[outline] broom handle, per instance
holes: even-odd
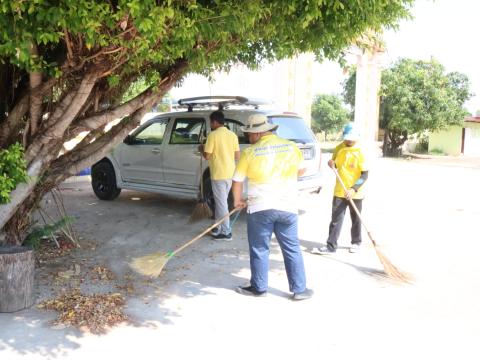
[[[361,216],[361,215],[352,198],[348,200],[359,218],[369,237],[375,247],[377,246],[376,242],[373,237],[365,223]],[[336,168],[332,168],[332,169],[335,174],[337,179],[346,193],[348,190],[345,185],[340,176]]]
[[[198,240],[214,228],[221,224],[222,223],[236,211],[241,211],[241,209],[237,209],[235,208],[215,223],[198,235],[190,240],[186,243],[177,249],[170,253],[169,252],[169,257],[172,257],[179,252],[184,249]]]

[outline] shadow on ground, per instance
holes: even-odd
[[[215,296],[218,291],[233,291],[236,286],[245,284],[248,280],[249,263],[244,214],[236,222],[234,232],[235,239],[231,242],[215,242],[207,235],[169,260],[159,277],[151,280],[132,271],[129,264],[134,258],[158,251],[167,252],[180,246],[210,226],[212,220],[203,220],[195,224],[187,224],[188,219],[195,203],[187,200],[177,200],[159,195],[124,191],[116,201],[101,201],[94,197],[87,184],[64,184],[63,195],[68,214],[76,218],[75,229],[83,247],[75,250],[36,269],[37,304],[69,289],[80,288],[84,294],[119,292],[126,296],[127,304],[125,311],[130,319],[128,325],[137,327],[154,328],[172,325],[175,319],[183,315],[171,305],[173,299]],[[40,310],[35,304],[32,308],[10,314],[0,314],[0,350],[9,350],[22,355],[34,354],[52,357],[61,356],[79,347],[80,339],[89,333],[70,327],[51,325],[56,316],[56,312]],[[112,281],[92,280],[89,271],[97,265],[111,269],[116,278]],[[82,275],[60,281],[55,275],[70,268],[77,263],[82,270]],[[268,292],[273,296],[289,297],[288,293],[271,287]],[[270,268],[283,270],[283,262],[270,259]],[[276,242],[272,241],[271,254],[280,252]],[[53,205],[47,199],[43,206],[47,209]]]

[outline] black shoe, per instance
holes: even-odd
[[[249,286],[243,287],[239,286],[236,288],[236,292],[243,295],[258,297],[264,297],[267,295],[267,291],[260,291],[256,290],[253,286]]]
[[[218,235],[220,232],[220,228],[218,227],[216,227],[211,230],[211,235],[214,236]]]
[[[336,249],[333,248],[327,245],[328,246],[322,246],[318,248],[314,247],[311,251],[312,254],[326,255],[336,253]]]
[[[218,240],[228,241],[232,241],[233,240],[232,235],[231,233],[227,234],[223,234],[221,233],[217,235],[212,235],[213,239]]]
[[[313,290],[309,289],[305,289],[303,292],[299,293],[294,293],[292,297],[292,300],[299,301],[308,299],[312,297],[314,293]]]

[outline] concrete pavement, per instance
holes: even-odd
[[[480,216],[479,196],[480,168],[473,166],[447,166],[428,160],[406,160],[376,159],[372,165],[363,215],[376,239],[394,264],[415,275],[414,285],[397,285],[382,277],[381,266],[365,233],[363,250],[357,254],[348,254],[349,220],[345,222],[340,242],[343,247],[333,256],[311,255],[308,250],[326,240],[330,215],[330,204],[334,178],[326,168],[324,189],[320,194],[303,197],[300,230],[309,287],[315,290],[314,298],[299,303],[289,300],[288,286],[278,245],[272,240],[272,247],[269,295],[265,298],[251,298],[236,294],[233,287],[248,282],[249,270],[245,219],[242,215],[234,227],[234,242],[218,242],[205,238],[170,260],[160,277],[151,283],[135,276],[136,293],[128,298],[127,311],[133,322],[116,327],[104,335],[94,335],[70,328],[54,328],[48,323],[56,314],[33,308],[12,314],[0,314],[0,358],[9,360],[26,359],[142,358],[179,358],[190,357],[214,359],[274,358],[377,359],[438,358],[478,359],[480,355],[477,345],[480,334],[480,239],[478,223]],[[95,250],[86,248],[72,254],[62,265],[81,260],[107,264],[119,278],[128,273],[128,261],[133,257],[160,250],[170,250],[199,233],[209,221],[187,227],[186,222],[194,205],[191,201],[174,200],[158,195],[124,192],[115,202],[102,202],[96,199],[86,183],[64,183],[67,210],[78,219],[75,224],[78,233],[86,239],[95,239]],[[38,300],[49,297],[48,283],[39,281],[37,290]],[[84,283],[85,291],[109,291],[108,287]]]

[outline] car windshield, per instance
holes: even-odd
[[[268,119],[274,124],[279,126],[275,133],[281,137],[299,143],[310,143],[315,141],[313,133],[306,124],[303,119],[296,117],[285,117],[281,116],[277,117],[273,116]]]

